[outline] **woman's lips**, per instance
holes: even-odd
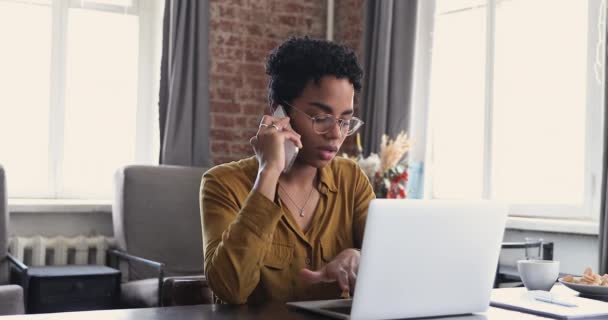
[[[324,160],[329,160],[333,159],[333,158],[337,152],[337,148],[333,147],[320,147],[319,150],[320,157]]]
[[[328,151],[324,150],[321,150],[320,153],[322,159],[325,160],[330,160],[334,157],[335,153],[335,152]]]

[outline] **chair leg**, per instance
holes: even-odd
[[[542,249],[543,247],[542,258],[544,260],[553,260],[553,256],[554,246],[553,242],[548,242],[550,243],[543,243]]]
[[[500,279],[499,268],[499,264],[497,264],[495,276],[494,283],[494,288],[498,288],[500,284]]]

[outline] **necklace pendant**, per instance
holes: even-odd
[[[303,212],[304,208],[300,209],[299,208],[299,213],[300,217],[304,217],[304,213]]]

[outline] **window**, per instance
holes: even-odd
[[[429,123],[427,131],[427,148],[426,197],[450,199],[494,199],[512,203],[511,215],[564,218],[598,219],[599,215],[599,200],[602,140],[604,18],[601,13],[606,11],[600,0],[488,0],[437,0],[435,6],[429,97]]]
[[[160,0],[0,0],[0,37],[3,41],[3,48],[0,52],[0,86],[3,92],[3,101],[0,105],[0,163],[6,168],[9,197],[16,198],[112,199],[113,172],[120,166],[133,163],[156,163],[158,155],[157,101],[160,66]]]

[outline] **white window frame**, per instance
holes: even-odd
[[[67,32],[69,9],[77,8],[126,14],[139,16],[138,85],[136,113],[135,162],[140,163],[158,163],[159,140],[155,139],[158,129],[157,117],[158,113],[157,103],[160,75],[160,48],[162,44],[160,35],[162,31],[162,2],[158,0],[131,0],[131,6],[126,6],[95,2],[95,0],[50,0],[52,20],[51,60],[50,85],[48,148],[49,156],[48,164],[49,178],[47,192],[40,194],[27,194],[19,195],[17,199],[59,199],[74,198],[66,196],[62,191],[63,187],[62,175],[66,80]],[[41,2],[26,0],[0,0],[5,1],[31,3],[46,5],[47,1]],[[19,202],[14,199],[9,202]]]
[[[604,118],[603,113],[604,69],[604,41],[600,48],[596,48],[600,30],[605,30],[605,24],[598,26],[597,19],[589,19],[588,79],[586,110],[586,129],[584,183],[584,200],[582,207],[562,205],[534,205],[512,204],[509,214],[512,218],[521,217],[529,218],[583,220],[597,224],[600,215],[602,159]],[[411,137],[421,145],[410,152],[410,161],[424,161],[423,195],[424,199],[433,199],[432,177],[433,173],[432,135],[433,115],[429,107],[429,94],[433,25],[435,6],[434,1],[422,1],[418,9],[419,30],[417,35],[414,78],[416,86],[412,97],[413,107],[411,121]],[[493,80],[495,7],[498,0],[488,0],[486,4],[488,11],[486,22],[487,33],[485,99],[485,108],[486,130],[484,147],[483,186],[483,199],[490,199],[492,194],[491,186],[492,158],[491,160],[492,140],[491,133]],[[603,19],[597,12],[605,12],[605,0],[589,0],[589,17]],[[600,92],[600,101],[592,100]]]

